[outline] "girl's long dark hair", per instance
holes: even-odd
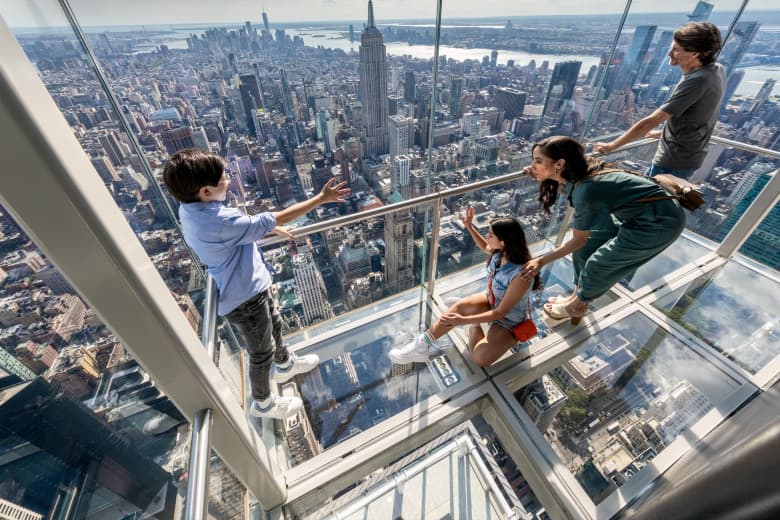
[[[509,261],[522,266],[527,262],[532,259],[527,243],[524,231],[522,227],[515,219],[507,217],[501,217],[491,221],[490,228],[493,234],[500,240],[504,242],[504,246],[503,250],[493,254],[505,254]],[[541,288],[541,280],[538,273],[534,279],[532,289],[537,290]],[[492,254],[488,261],[488,265],[492,258]]]
[[[562,159],[566,162],[560,176],[570,183],[575,183],[591,174],[600,170],[606,165],[604,161],[587,157],[581,144],[573,138],[565,136],[552,136],[534,144],[532,150],[539,149],[540,153],[546,157],[555,161]],[[547,179],[540,183],[539,201],[547,214],[557,200],[559,185],[557,181]]]

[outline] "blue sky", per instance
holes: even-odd
[[[272,22],[347,20],[361,20],[366,18],[367,0],[83,0],[69,0],[82,25],[128,25],[194,23],[220,23],[250,21],[259,23],[261,11],[265,8]],[[523,0],[444,0],[443,14],[444,18],[467,17],[551,15],[602,14],[622,12],[624,4],[618,0],[547,0],[543,2]],[[0,5],[0,14],[9,26],[19,27],[64,25],[64,19],[55,0],[4,1]],[[435,18],[436,0],[374,0],[376,20],[408,18]],[[634,0],[631,12],[692,12],[697,0]],[[710,0],[716,11],[736,11],[742,2],[738,0]],[[751,0],[747,10],[778,9],[778,0]]]

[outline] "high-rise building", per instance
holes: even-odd
[[[292,99],[292,94],[285,70],[284,68],[280,68],[280,77],[282,89],[282,106],[284,114],[289,118],[296,119],[296,116]]]
[[[725,68],[727,77],[731,75],[742,60],[743,56],[755,37],[760,27],[760,23],[755,21],[742,21],[735,24],[731,34],[728,39],[724,44],[719,56],[718,60]]]
[[[450,93],[449,108],[451,117],[456,118],[460,118],[462,114],[462,106],[461,101],[463,86],[463,79],[460,77],[452,77],[450,84]]]
[[[389,289],[393,294],[413,287],[415,282],[413,259],[414,255],[413,218],[411,212],[407,211],[386,214],[384,233],[385,247],[385,278]]]
[[[292,259],[294,277],[297,291],[301,299],[303,309],[305,325],[310,325],[333,317],[333,312],[329,302],[323,278],[315,263],[310,249],[303,247]]]
[[[316,124],[317,138],[324,144],[325,153],[329,153],[332,151],[330,142],[328,126],[328,112],[323,108],[317,113]]]
[[[649,82],[651,77],[658,71],[662,63],[666,58],[673,40],[673,31],[663,31],[656,42],[654,51],[643,72],[640,76],[640,81],[645,82]]]
[[[414,137],[414,119],[398,115],[388,117],[389,151],[390,157],[406,154],[413,143]]]
[[[498,50],[492,50],[491,53],[490,62],[490,66],[494,69],[497,65]]]
[[[635,65],[640,65],[643,63],[651,42],[654,36],[657,26],[653,25],[644,25],[636,27],[633,38],[625,57],[625,63]]]
[[[266,31],[270,31],[269,21],[268,14],[264,11],[263,10],[262,15],[262,16],[264,28]]]
[[[527,98],[527,93],[508,87],[501,87],[496,89],[495,94],[495,106],[499,109],[504,111],[504,118],[510,120],[522,116]]]
[[[265,107],[257,78],[254,74],[245,74],[239,76],[239,92],[246,119],[246,125],[252,136],[257,134],[253,115],[256,109]]]
[[[180,150],[194,147],[193,133],[191,127],[179,127],[181,128],[167,129],[163,129],[159,134],[168,154],[172,154]]]
[[[559,112],[564,101],[572,99],[582,62],[578,61],[565,61],[556,63],[548,88],[543,110],[543,117]]]
[[[415,103],[416,84],[416,80],[415,75],[413,71],[406,71],[404,75],[404,100],[409,103]]]
[[[713,4],[700,0],[695,7],[693,12],[688,16],[690,22],[702,22],[707,21],[713,9]]]
[[[388,152],[387,120],[388,116],[386,50],[381,32],[377,28],[374,21],[373,2],[369,0],[368,5],[368,23],[361,36],[359,72],[360,83],[359,92],[363,108],[363,137],[365,144],[363,151],[364,156],[374,156],[383,155]]]
[[[756,117],[772,92],[776,83],[776,80],[770,78],[765,81],[755,98],[749,113],[750,117]]]
[[[393,191],[401,194],[406,199],[411,198],[411,190],[410,177],[411,161],[409,157],[405,155],[400,155],[392,157],[391,161],[391,171],[392,175],[391,179]]]

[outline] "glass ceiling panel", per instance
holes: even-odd
[[[754,375],[780,354],[780,322],[778,318],[777,303],[778,285],[777,281],[757,271],[731,261],[722,268],[706,274],[657,301],[653,305],[693,334],[744,369]]]
[[[538,380],[516,392],[515,396],[550,444],[554,452],[597,505],[629,480],[650,470],[645,468],[678,437],[714,409],[721,408],[741,384],[716,368],[644,315],[634,313],[586,340],[577,350],[574,357]]]

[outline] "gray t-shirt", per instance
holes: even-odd
[[[659,108],[672,116],[666,123],[652,163],[667,168],[698,168],[702,163],[706,155],[706,145],[718,120],[719,110],[725,88],[725,71],[719,63],[712,63],[699,68],[685,75],[677,85],[668,101]]]

